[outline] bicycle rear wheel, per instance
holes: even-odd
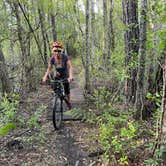
[[[63,111],[62,100],[59,96],[55,96],[54,99],[53,112],[52,117],[53,115],[53,124],[55,129],[58,130],[61,126],[62,121],[63,117]]]

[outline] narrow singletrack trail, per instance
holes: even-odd
[[[0,165],[7,166],[35,166],[33,165],[42,166],[100,166],[99,161],[97,157],[88,157],[90,151],[96,148],[95,145],[96,144],[95,139],[90,139],[91,134],[95,134],[97,128],[79,120],[77,121],[68,120],[63,123],[62,127],[59,131],[55,131],[52,122],[51,118],[52,110],[52,100],[53,94],[52,89],[47,86],[39,86],[37,91],[33,92],[25,93],[22,103],[20,107],[20,115],[26,119],[34,114],[37,110],[39,106],[44,105],[46,109],[38,119],[40,126],[39,128],[34,127],[28,128],[27,126],[19,127],[4,137],[0,137],[0,144],[1,148],[0,153]],[[73,104],[73,108],[81,108],[84,104],[83,90],[79,85],[79,78],[75,76],[75,79],[71,86],[71,99]],[[14,140],[19,140],[19,145],[13,145],[10,147],[7,145]]]
[[[86,148],[89,146],[84,143],[84,138],[83,138],[86,134],[88,135],[89,130],[90,130],[87,124],[85,124],[79,120],[72,118],[74,117],[69,117],[64,115],[65,122],[63,124],[62,128],[58,131],[53,131],[56,136],[56,139],[51,138],[50,142],[52,141],[53,146],[54,144],[54,152],[58,158],[58,161],[55,161],[54,165],[61,166],[86,166],[91,165],[95,163],[92,159],[88,157],[88,153],[86,152]],[[84,103],[83,89],[79,86],[78,81],[79,83],[79,78],[75,77],[74,81],[71,85],[71,97],[72,107],[75,108],[83,107]],[[52,111],[48,112],[48,119],[51,120],[51,119]],[[51,108],[49,107],[49,109],[53,109]]]

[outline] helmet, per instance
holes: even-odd
[[[55,41],[57,42],[53,42],[52,47],[52,48],[56,47],[63,48],[63,46],[61,42],[62,41]]]

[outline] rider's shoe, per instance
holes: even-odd
[[[68,110],[71,110],[72,108],[72,106],[70,102],[67,103]]]

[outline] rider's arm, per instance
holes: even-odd
[[[47,79],[47,77],[50,73],[53,67],[53,65],[51,63],[48,67],[46,72],[43,78],[43,82],[45,82]]]
[[[73,77],[72,65],[70,59],[69,61],[68,59],[67,64],[69,71],[69,82],[72,81]]]

